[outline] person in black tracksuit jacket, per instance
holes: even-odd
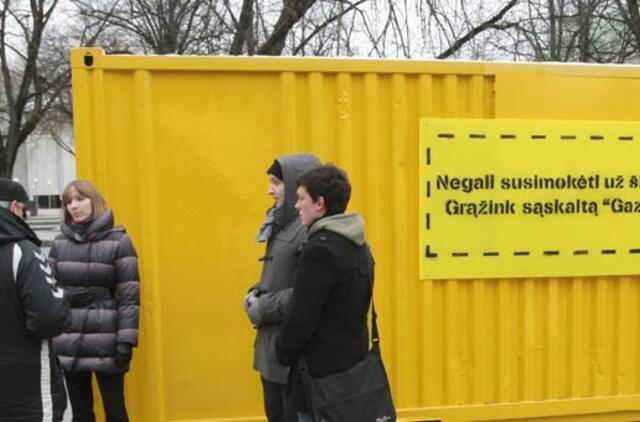
[[[50,339],[63,331],[70,323],[70,312],[62,290],[53,276],[47,260],[38,247],[41,242],[20,216],[24,215],[24,204],[28,199],[25,189],[15,181],[0,178],[0,422],[61,422],[66,406],[66,395],[61,373],[51,347]]]
[[[305,173],[299,180],[297,209],[302,223],[309,228],[308,240],[301,252],[294,280],[293,292],[280,334],[276,341],[276,355],[281,364],[295,367],[300,356],[304,355],[311,375],[317,378],[345,371],[364,358],[368,351],[367,311],[371,302],[372,291],[370,281],[373,275],[373,258],[364,237],[364,222],[361,216],[356,212],[345,213],[351,190],[346,174],[335,166],[325,165]],[[310,421],[311,417],[298,373],[292,369],[289,384],[288,406],[293,407],[298,421]]]

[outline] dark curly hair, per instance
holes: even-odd
[[[351,186],[345,171],[330,163],[309,171],[300,176],[297,182],[298,187],[304,186],[315,203],[320,196],[324,198],[326,212],[326,216],[342,213],[345,211],[349,202],[351,193]]]

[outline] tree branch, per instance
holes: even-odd
[[[355,9],[360,5],[370,0],[360,0],[352,4],[341,12],[332,16],[319,25],[305,38],[293,49],[293,55],[298,55],[301,50],[319,33],[329,25],[333,22]]]
[[[253,0],[243,0],[242,10],[240,16],[229,52],[232,55],[241,55],[243,52],[243,46],[246,42],[248,47],[252,42],[248,41],[253,39],[253,18],[254,20],[253,12],[254,4]],[[253,52],[248,51],[250,55]]]
[[[485,30],[490,29],[510,10],[517,4],[519,0],[510,0],[508,4],[506,5],[494,16],[480,25],[467,32],[464,36],[460,38],[451,46],[446,50],[437,56],[438,59],[444,59],[452,55],[465,45],[466,43]]]
[[[283,8],[280,15],[270,36],[258,50],[258,54],[263,55],[278,55],[282,52],[287,35],[291,29],[317,0],[284,0]]]

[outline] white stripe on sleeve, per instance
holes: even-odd
[[[14,244],[13,253],[13,268],[14,282],[18,283],[17,282],[17,277],[18,269],[20,262],[22,258],[22,250],[19,245],[16,243]]]
[[[53,422],[53,403],[51,391],[51,372],[49,352],[49,344],[48,340],[42,340],[41,357],[41,397],[43,412],[43,422]]]

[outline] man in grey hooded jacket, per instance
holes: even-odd
[[[268,170],[269,184],[268,192],[275,200],[274,206],[269,209],[265,220],[257,236],[257,241],[267,243],[265,255],[260,259],[263,263],[260,282],[253,286],[245,297],[244,308],[251,322],[257,329],[253,367],[260,373],[263,389],[265,411],[269,422],[289,421],[296,420],[295,415],[289,415],[285,405],[286,388],[289,374],[289,368],[278,363],[275,353],[275,341],[280,331],[281,323],[291,295],[298,252],[307,236],[307,230],[301,223],[295,206],[296,200],[297,179],[309,170],[319,167],[321,163],[313,154],[296,154],[279,157]]]

